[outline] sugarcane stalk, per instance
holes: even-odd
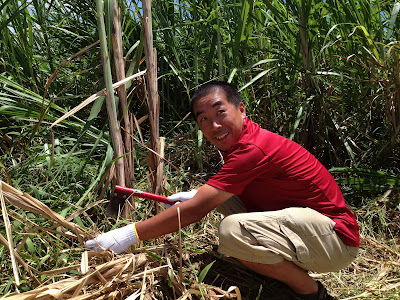
[[[123,147],[119,124],[117,119],[116,106],[114,95],[110,62],[109,55],[104,17],[104,0],[97,0],[96,2],[98,23],[98,27],[101,50],[103,68],[106,92],[106,103],[109,123],[110,129],[109,129],[113,147],[116,157],[123,157]],[[118,185],[125,186],[125,176],[123,159],[118,159],[115,164],[116,166],[116,181]]]
[[[150,121],[151,138],[150,142],[151,148],[154,152],[150,153],[149,165],[151,176],[152,189],[154,193],[161,194],[162,192],[162,176],[157,174],[160,161],[159,155],[160,151],[159,130],[159,118],[160,102],[158,93],[157,76],[157,71],[156,50],[153,46],[152,21],[151,12],[151,0],[145,0],[143,3],[143,24],[145,40],[145,50],[147,69],[147,85],[148,95],[147,99],[149,111]]]
[[[124,157],[125,171],[125,182],[127,187],[132,187],[132,181],[134,173],[134,162],[131,133],[130,129],[131,127],[129,117],[127,100],[126,85],[124,84],[117,88],[119,100],[120,113],[123,118],[124,129],[123,136],[125,151],[128,155]],[[125,80],[125,61],[123,55],[122,36],[120,12],[117,0],[112,0],[112,10],[113,14],[112,27],[112,38],[113,54],[115,70],[115,74],[117,81]]]

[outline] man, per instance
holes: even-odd
[[[120,253],[139,240],[147,240],[178,230],[177,208],[179,207],[182,227],[198,221],[215,207],[226,217],[221,221],[219,228],[219,252],[236,258],[243,264],[255,272],[278,280],[288,285],[295,292],[295,299],[332,299],[320,282],[314,281],[305,270],[320,272],[337,271],[347,266],[356,257],[359,245],[358,226],[354,216],[346,206],[341,192],[334,179],[318,160],[302,147],[294,142],[261,128],[247,118],[244,104],[235,87],[227,83],[217,81],[204,84],[192,97],[192,112],[204,136],[222,152],[224,159],[224,164],[219,172],[206,183],[195,191],[180,193],[170,196],[169,200],[182,201],[152,218],[111,231],[87,242],[87,247],[99,250],[107,248],[115,252]]]

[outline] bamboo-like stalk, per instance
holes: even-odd
[[[106,90],[106,102],[111,136],[113,147],[115,152],[115,156],[119,158],[123,156],[123,147],[120,129],[117,117],[115,100],[114,95],[110,62],[109,55],[104,17],[104,2],[101,0],[96,1],[98,23],[98,27],[100,42],[103,68]],[[116,183],[125,187],[125,179],[124,164],[122,159],[118,159],[116,162]]]
[[[219,8],[219,1],[216,1],[216,10],[217,28],[217,33],[216,31],[217,37],[217,44],[218,62],[218,75],[221,77],[223,75],[224,71],[223,58],[222,54],[221,39],[221,28],[219,14],[218,12]]]
[[[157,74],[157,57],[156,50],[153,46],[152,21],[151,10],[151,0],[145,0],[143,3],[143,25],[145,40],[145,49],[147,68],[147,88],[148,92],[147,96],[147,100],[149,111],[149,115],[151,138],[150,142],[151,146],[150,148],[156,153],[160,153],[159,126],[159,119],[160,101],[158,93]],[[162,193],[162,176],[158,176],[158,166],[160,162],[160,158],[156,154],[150,153],[149,162],[150,171],[152,188],[153,192],[158,194]]]
[[[125,185],[132,188],[132,180],[134,177],[134,162],[130,124],[127,100],[126,85],[122,85],[117,88],[118,93],[120,113],[123,117],[124,129],[123,137],[124,145],[124,149],[127,154],[124,158],[125,170]],[[125,80],[125,61],[123,56],[122,35],[121,24],[120,9],[116,0],[112,0],[113,22],[112,38],[113,52],[115,70],[115,74],[117,81]]]
[[[303,63],[303,67],[306,72],[311,70],[310,69],[310,52],[308,40],[306,15],[307,15],[304,10],[308,8],[300,7],[299,10],[300,10],[299,21],[299,25],[300,42],[302,51],[301,51]],[[304,88],[306,96],[307,99],[310,96],[311,92],[310,87],[311,83],[311,79],[309,74],[305,74],[305,79]]]
[[[162,193],[163,179],[164,160],[165,141],[165,137],[160,137],[159,140],[160,141],[159,144],[160,149],[159,150],[159,155],[158,157],[159,161],[157,167],[157,182],[160,186],[160,190]]]
[[[200,172],[203,172],[203,133],[202,131],[198,129],[197,132],[197,162]],[[195,86],[199,86],[199,77],[198,56],[198,47],[197,43],[195,43],[194,48],[194,62],[195,82]],[[194,0],[193,3],[193,19],[196,20],[197,18],[197,8],[196,1]],[[194,34],[195,40],[197,40],[198,32],[197,27],[199,26],[196,24],[194,24],[195,27]]]
[[[179,250],[179,284],[183,285],[183,256],[182,241],[181,222],[180,208],[178,207],[177,206],[177,211],[178,223],[179,227],[177,228],[179,229],[178,232]]]

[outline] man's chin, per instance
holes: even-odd
[[[223,147],[214,144],[218,149],[219,150],[225,152],[226,152],[230,149],[229,148],[225,146],[221,146]]]
[[[230,145],[230,143],[229,139],[224,138],[227,140],[222,141],[212,142],[213,145],[221,151],[222,151],[226,152],[230,150],[230,149],[233,144]]]

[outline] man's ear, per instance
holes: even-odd
[[[246,117],[246,108],[243,102],[240,102],[239,107],[239,109],[241,112],[243,119]]]

